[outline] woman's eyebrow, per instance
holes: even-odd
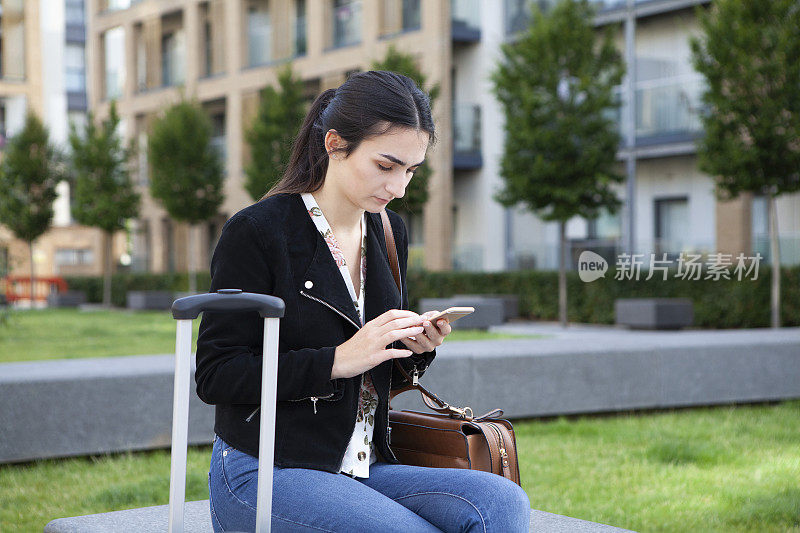
[[[384,157],[397,164],[402,165],[404,166],[406,163],[392,155],[388,154],[378,154],[383,157]],[[423,160],[416,164],[410,166],[418,166],[425,162],[424,158]]]

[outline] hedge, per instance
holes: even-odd
[[[674,272],[670,272],[666,281],[658,274],[647,282],[645,270],[638,280],[615,280],[611,275],[588,283],[582,282],[574,270],[567,273],[568,297],[568,318],[570,322],[608,324],[614,324],[614,301],[619,298],[650,297],[686,297],[693,301],[696,328],[737,328],[768,327],[770,323],[770,269],[765,264],[756,280],[686,280],[674,277]],[[412,309],[416,309],[420,297],[445,297],[457,294],[513,294],[519,297],[520,315],[528,320],[558,320],[558,274],[554,271],[516,271],[489,273],[473,272],[430,272],[417,270],[409,272],[407,280]],[[187,273],[151,274],[124,273],[112,275],[112,303],[117,306],[125,306],[126,292],[134,290],[163,290],[186,291],[188,287]],[[800,326],[800,265],[782,269],[781,286],[781,317],[783,326]],[[86,291],[88,302],[100,302],[102,298],[102,277],[71,277],[66,279],[70,289]],[[211,283],[208,272],[197,272],[198,291],[206,292]]]

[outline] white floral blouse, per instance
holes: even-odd
[[[378,403],[377,393],[368,372],[361,374],[361,384],[357,416],[354,430],[340,466],[340,471],[355,477],[369,478],[369,465],[377,460],[372,441],[374,432],[374,416]],[[360,285],[357,295],[343,253],[329,224],[311,193],[302,193],[302,197],[307,210],[315,225],[327,244],[345,282],[362,325],[364,324],[364,292],[366,272],[366,220],[363,214],[361,224]]]

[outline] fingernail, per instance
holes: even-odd
[[[443,320],[439,321],[438,325],[441,327],[442,326],[446,323],[444,322],[446,321]]]
[[[424,327],[426,327],[430,326],[430,322],[429,321],[425,321],[423,324]]]

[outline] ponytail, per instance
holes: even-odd
[[[337,89],[328,89],[317,96],[308,112],[293,144],[289,165],[281,178],[261,199],[283,193],[294,193],[313,192],[319,190],[323,185],[328,163],[328,156],[324,148],[324,136],[322,130],[322,114],[335,96]]]

